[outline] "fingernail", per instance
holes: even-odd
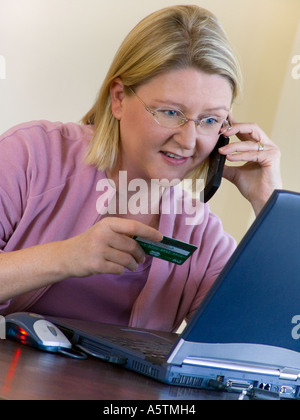
[[[140,258],[139,257],[138,264],[144,264],[146,259],[146,257],[144,256]]]

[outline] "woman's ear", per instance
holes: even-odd
[[[120,120],[122,116],[122,112],[123,106],[122,108],[123,100],[125,95],[124,90],[124,85],[121,79],[117,78],[112,81],[110,88],[111,104],[111,106],[112,112],[115,118],[119,120]]]

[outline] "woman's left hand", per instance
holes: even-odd
[[[234,142],[218,150],[221,154],[226,155],[227,160],[231,162],[243,161],[248,162],[241,166],[225,166],[223,176],[237,186],[243,196],[251,202],[256,215],[257,215],[267,201],[274,190],[282,188],[282,182],[280,168],[280,160],[281,154],[279,149],[256,124],[238,123],[231,119],[232,127],[223,134],[226,136],[236,135],[241,142]]]

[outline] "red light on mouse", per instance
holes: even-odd
[[[18,339],[22,342],[21,343],[25,344],[28,340],[27,340],[29,336],[28,332],[22,328],[20,328],[17,335]]]
[[[29,336],[28,332],[25,330],[21,328],[20,327],[19,333],[20,335]]]

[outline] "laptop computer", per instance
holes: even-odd
[[[266,395],[277,395],[281,398],[300,399],[300,194],[277,189],[273,194],[241,242],[189,323],[180,335],[150,331],[119,326],[104,325],[91,322],[88,328],[79,321],[60,320],[52,319],[72,341],[83,350],[90,354],[168,384],[226,391],[249,393],[253,390],[259,390]]]

